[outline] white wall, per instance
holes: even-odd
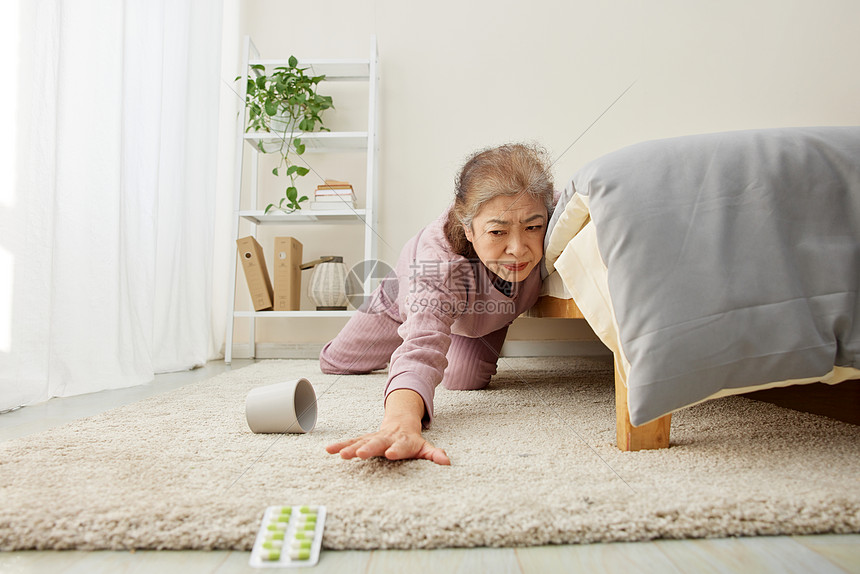
[[[604,153],[641,140],[703,132],[776,126],[860,124],[860,76],[856,70],[860,52],[860,4],[852,0],[735,0],[691,2],[687,0],[468,1],[441,0],[431,4],[396,0],[319,0],[315,2],[244,0],[239,33],[250,33],[264,57],[365,57],[371,33],[377,36],[381,62],[380,213],[381,259],[394,263],[400,246],[447,205],[452,196],[452,181],[463,158],[477,148],[515,140],[537,140],[558,157],[631,82],[634,87],[553,167],[558,188],[584,163]],[[336,333],[341,321],[269,323],[261,328],[261,340],[282,342],[325,341]],[[526,326],[512,331],[511,338],[541,336],[545,327]],[[306,241],[308,256],[333,249]],[[575,338],[591,338],[589,330],[569,325]]]

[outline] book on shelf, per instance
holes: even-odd
[[[356,198],[355,194],[350,192],[345,193],[335,194],[323,194],[315,193],[314,198],[315,201],[336,203],[355,202]]]
[[[337,201],[342,199],[353,200],[357,196],[352,192],[348,190],[346,192],[340,193],[322,192],[318,191],[314,193],[314,198],[320,200]]]
[[[336,192],[332,192],[331,190],[318,190],[314,192],[314,197],[317,197],[329,199],[336,200],[341,197],[345,197],[349,199],[355,198],[355,193],[350,189],[346,189],[344,190],[340,190]]]
[[[324,183],[317,186],[314,194],[318,196],[331,195],[353,195],[354,193],[352,185],[347,182],[343,182],[335,180],[325,180]]]
[[[345,195],[315,195],[313,200],[320,202],[343,203],[353,203],[357,200],[354,194],[347,194]]]
[[[325,179],[323,184],[318,185],[317,188],[351,188],[352,187],[350,183],[346,181],[341,181],[330,179]]]
[[[312,201],[309,206],[311,210],[317,211],[330,210],[346,210],[351,211],[355,209],[356,205],[354,201],[339,201],[335,202],[331,201]]]

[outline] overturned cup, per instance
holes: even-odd
[[[302,378],[255,388],[248,393],[246,400],[246,419],[251,430],[255,433],[305,433],[311,431],[315,425],[317,417],[316,397],[313,387],[307,379]]]

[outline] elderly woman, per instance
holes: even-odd
[[[546,225],[553,206],[554,187],[544,152],[532,146],[513,144],[480,151],[467,160],[459,175],[453,205],[406,244],[397,263],[394,276],[390,276],[320,354],[321,369],[328,374],[358,374],[389,367],[383,420],[377,432],[329,445],[327,451],[347,459],[380,456],[393,460],[412,458],[428,459],[440,464],[451,464],[446,453],[422,438],[421,430],[432,422],[434,389],[441,382],[447,389],[470,390],[486,388],[495,372],[498,358],[509,324],[536,302],[540,288],[540,269]]]

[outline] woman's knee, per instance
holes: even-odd
[[[507,327],[483,337],[473,338],[454,335],[447,356],[449,363],[445,371],[442,382],[444,387],[451,390],[480,390],[486,388],[497,371],[497,363],[500,349],[505,338]]]
[[[343,369],[343,367],[330,360],[330,358],[322,352],[319,358],[321,371],[325,374],[353,374]]]
[[[465,391],[478,390],[482,390],[488,387],[490,382],[490,377],[483,379],[458,379],[451,377],[444,377],[442,383],[443,387],[449,390]]]
[[[325,374],[365,374],[377,369],[384,368],[387,363],[379,365],[377,361],[368,361],[368,357],[354,357],[337,352],[337,348],[332,345],[337,340],[327,343],[323,348],[319,357],[321,371]]]
[[[477,359],[467,361],[457,361],[449,363],[443,377],[442,384],[446,389],[453,390],[479,390],[487,388],[490,383],[492,376],[496,373],[497,367],[495,362]]]

